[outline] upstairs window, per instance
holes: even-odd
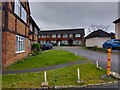
[[[18,15],[26,24],[27,21],[27,13],[25,9],[23,7],[20,2],[20,0],[15,0],[15,5],[14,3],[15,6],[14,13]]]
[[[46,37],[45,33],[43,36],[42,34],[42,38],[46,38]]]
[[[32,24],[30,22],[30,31],[32,31]]]
[[[61,36],[62,35],[58,34],[58,38],[61,38]]]
[[[19,0],[15,0],[15,6],[14,13],[16,13],[20,18],[20,5],[21,7],[20,2]]]
[[[35,34],[39,35],[38,34],[38,31],[36,27],[35,29]]]
[[[47,35],[47,38],[50,38],[50,35]]]
[[[75,34],[75,37],[81,37],[81,35],[79,34]]]
[[[63,38],[68,38],[68,35],[67,34],[63,34]]]
[[[24,22],[28,22],[27,21],[26,15],[27,15],[26,11],[22,6],[21,9],[22,7],[21,12],[21,18]]]
[[[54,34],[53,33],[52,38],[56,38],[56,34]]]

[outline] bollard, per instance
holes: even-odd
[[[80,77],[80,71],[78,67],[77,71],[78,77],[77,83],[80,84],[78,83],[83,83],[83,79],[82,81]]]
[[[75,56],[77,56],[77,52],[76,51]]]
[[[45,83],[47,81],[46,76],[46,71],[44,71],[44,75]]]
[[[98,61],[96,61],[96,67],[99,68],[98,63]]]
[[[108,55],[107,68],[107,76],[110,76],[110,72],[111,64],[111,48],[108,48]]]
[[[78,80],[80,80],[80,76],[79,67],[78,70]]]

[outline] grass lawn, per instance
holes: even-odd
[[[69,62],[73,62],[79,60],[86,60],[86,59],[82,57],[76,56],[74,54],[67,51],[61,50],[48,50],[50,51],[45,51],[38,55],[31,58],[26,59],[21,61],[19,61],[16,63],[11,65],[6,69],[9,70],[20,70],[24,69],[37,68],[49,66],[60,64]]]
[[[110,81],[116,80],[112,78],[106,79],[104,79],[104,80],[100,78],[102,76],[100,75],[106,74],[106,71],[102,69],[103,70],[98,70],[95,65],[89,62],[88,63],[77,65],[70,66],[62,68],[50,70],[47,71],[47,81],[49,82],[49,86],[62,85],[72,85],[79,86],[77,85],[81,86],[79,85],[100,83]],[[35,73],[31,73],[19,74],[3,75],[3,79],[2,77],[3,83],[2,81],[3,88],[39,88],[42,82],[44,82],[43,72],[37,72]],[[76,83],[77,77],[77,68],[80,68],[81,75],[81,79],[85,82],[78,84]]]

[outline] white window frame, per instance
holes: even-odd
[[[34,31],[32,30],[33,28],[31,22],[30,24],[30,31]]]
[[[46,37],[45,33],[43,36],[42,34],[42,38],[46,38]]]
[[[39,35],[38,34],[38,31],[36,27],[35,28],[35,34]]]
[[[69,34],[69,38],[72,38],[73,36],[73,34]]]
[[[77,40],[76,40],[72,42],[74,43],[73,44],[77,45],[81,45],[81,41]]]
[[[51,43],[56,44],[56,41],[51,41]]]
[[[68,41],[62,41],[62,45],[63,44],[67,45],[68,43]]]
[[[68,34],[63,34],[63,38],[68,38]]]
[[[61,34],[58,34],[58,38],[61,38]]]
[[[21,53],[25,52],[25,38],[21,36],[17,35],[16,36],[16,53]]]
[[[50,35],[47,35],[47,38],[50,38]]]
[[[81,37],[81,34],[75,34],[75,37]]]
[[[19,0],[15,0],[15,2],[14,7],[15,5],[14,13],[16,13],[20,18],[20,13],[21,5]]]
[[[52,34],[52,38],[56,38],[56,34]]]
[[[21,18],[26,24],[27,20],[27,13],[25,9],[24,10],[23,6],[21,6]]]
[[[27,13],[24,7],[21,5],[20,0],[15,0],[15,5],[14,3],[15,10],[14,8],[14,13],[20,17],[26,24],[27,22]]]

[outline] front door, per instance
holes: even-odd
[[[68,40],[69,47],[70,46],[74,45],[73,44],[73,40],[72,39]]]
[[[58,41],[58,46],[60,46],[60,41]]]

